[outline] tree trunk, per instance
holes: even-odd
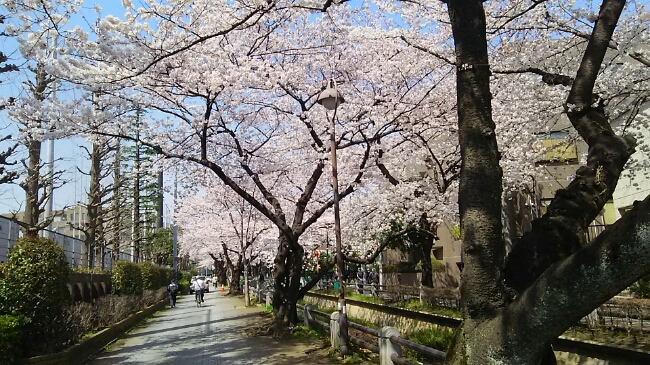
[[[111,249],[112,267],[114,267],[119,259],[119,252],[121,244],[123,222],[121,218],[122,202],[122,197],[121,190],[123,181],[123,177],[121,171],[121,152],[122,150],[120,138],[116,140],[115,152],[112,169],[113,169],[113,176],[111,204],[111,211],[112,217],[110,221],[111,230],[110,234],[111,240],[110,244],[112,245]]]
[[[436,237],[432,234],[437,230],[437,224],[429,222],[425,215],[423,216],[420,222],[420,226],[424,232],[419,236],[421,237],[419,245],[421,256],[421,277],[422,275],[421,284],[426,287],[433,288],[433,272],[431,256]]]
[[[239,270],[233,265],[228,269],[229,276],[228,281],[229,279],[229,293],[232,294],[237,294],[241,293],[240,280]]]
[[[460,286],[463,323],[458,329],[448,354],[448,363],[453,364],[483,364],[496,363],[493,359],[502,359],[503,349],[507,348],[503,333],[506,327],[498,328],[496,321],[498,312],[506,303],[506,292],[502,278],[502,271],[505,254],[505,247],[502,237],[501,212],[501,198],[502,184],[495,130],[491,112],[490,74],[487,50],[485,15],[481,0],[460,1],[449,0],[448,7],[455,42],[459,136],[462,160],[459,191],[459,207],[462,237],[462,244],[465,266],[462,273]],[[512,359],[503,363],[528,363]],[[534,354],[536,349],[531,349],[528,354]]]
[[[46,191],[43,192],[43,196],[39,196],[39,191],[43,186],[42,176],[40,175],[42,142],[32,136],[31,132],[28,132],[25,143],[28,150],[28,156],[27,175],[25,180],[20,185],[26,193],[26,202],[25,211],[23,219],[26,225],[25,230],[26,235],[32,237],[36,237],[41,229],[46,228],[50,222],[43,222],[39,225],[39,217],[41,213],[41,207],[47,196]],[[45,64],[39,63],[36,68],[35,81],[36,86],[33,91],[35,99],[41,101],[45,100],[47,87],[53,80],[45,71]],[[32,128],[41,129],[41,121],[30,121],[30,125],[26,126],[28,131]]]
[[[40,209],[39,191],[41,184],[40,168],[41,142],[39,141],[33,140],[28,143],[28,154],[29,158],[26,179],[22,184],[26,197],[26,201],[24,217],[23,219],[27,226],[25,230],[27,236],[34,237],[38,236],[40,228],[38,225],[39,221]]]
[[[141,165],[140,156],[140,145],[138,140],[135,146],[135,153],[133,170],[134,174],[133,179],[133,189],[132,214],[133,218],[132,225],[132,245],[133,251],[132,262],[139,263],[141,235],[140,216],[140,163]],[[136,140],[139,137],[139,123],[136,130]],[[139,112],[137,116],[139,122]]]
[[[274,310],[275,320],[278,325],[292,325],[298,322],[296,307],[300,285],[300,280],[303,270],[303,259],[304,249],[296,242],[292,242],[292,240],[280,231],[279,240],[279,246],[275,260],[275,267],[273,273],[275,284],[275,288],[272,302]]]
[[[434,239],[431,235],[423,235],[422,240],[420,247],[422,256],[421,263],[421,277],[422,275],[421,283],[423,286],[431,288],[433,287],[433,275],[431,255],[432,250],[434,243]]]
[[[447,362],[451,364],[555,364],[551,343],[568,328],[646,273],[650,256],[650,197],[636,203],[633,209],[599,235],[592,243],[586,244],[582,233],[611,197],[623,167],[634,149],[634,141],[616,136],[603,112],[593,105],[593,89],[609,43],[625,3],[621,0],[604,0],[567,100],[567,114],[573,126],[589,146],[587,165],[580,168],[567,188],[557,192],[546,214],[532,224],[532,228],[513,249],[507,264],[503,261],[505,242],[499,237],[501,194],[499,159],[491,113],[485,15],[480,0],[461,1],[449,0],[448,5],[456,49],[459,134],[463,161],[459,194],[462,240],[465,266],[461,278],[461,301],[463,320],[447,353]]]

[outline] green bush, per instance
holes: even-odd
[[[411,273],[420,272],[422,269],[417,267],[417,263],[409,262],[397,262],[399,263],[384,265],[383,268],[383,272],[388,273]]]
[[[158,289],[163,285],[161,282],[161,272],[160,268],[152,263],[147,261],[148,262],[142,262],[138,264],[141,272],[142,282],[142,288],[146,290],[154,290]]]
[[[22,334],[25,321],[22,316],[0,315],[0,363],[5,364],[14,364],[17,358],[21,358],[23,353],[22,348]]]
[[[650,298],[650,279],[647,277],[645,277],[632,284],[629,288],[630,292],[632,292],[636,298]]]
[[[137,264],[127,261],[118,261],[112,272],[112,286],[114,294],[129,294],[142,295],[143,291],[143,286],[141,270]]]
[[[181,273],[182,275],[182,279],[180,280],[187,280],[185,281],[191,282],[190,281],[192,277],[198,275],[191,271],[182,271]],[[195,269],[194,271],[196,271]]]
[[[63,248],[50,240],[36,237],[26,237],[17,241],[15,246],[9,251],[7,264],[3,268],[5,277],[0,283],[0,314],[7,314],[25,317],[24,340],[30,344],[28,355],[46,352],[57,349],[63,344],[57,342],[63,330],[62,321],[65,307],[71,303],[71,298],[67,286],[70,276],[70,272]]]
[[[165,268],[160,268],[161,280],[161,286],[165,286],[165,287],[172,281],[173,277],[173,272],[171,269]]]
[[[112,273],[108,270],[103,269],[99,268],[78,267],[77,267],[72,269],[72,271],[76,273],[91,274],[109,274]]]
[[[447,351],[453,339],[454,333],[452,329],[441,327],[434,328],[410,332],[405,334],[404,338],[410,341],[429,347],[442,351]],[[431,358],[417,351],[408,348],[404,348],[404,357],[422,362],[423,361],[436,361],[436,358]]]
[[[182,279],[177,283],[179,286],[179,291],[183,294],[189,294],[190,282],[190,281],[186,279]]]

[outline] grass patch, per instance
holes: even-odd
[[[394,306],[405,309],[423,312],[440,315],[446,316],[454,318],[461,318],[461,314],[460,311],[450,308],[442,307],[427,303],[421,304],[419,300],[415,299],[405,302],[398,302],[393,304]]]
[[[590,329],[578,326],[574,326],[565,332],[563,336],[579,340],[586,340],[601,343],[622,346],[650,351],[650,335],[646,333],[638,331],[632,331],[629,333],[625,331],[612,330],[606,328]]]
[[[353,349],[353,354],[344,358],[340,363],[347,365],[357,365],[376,364],[376,360],[374,358],[366,356],[363,352],[359,352],[358,348],[352,344],[349,344],[354,347]]]
[[[350,299],[360,301],[368,302],[376,304],[383,304],[385,303],[384,299],[379,297],[367,296],[356,293],[349,293],[351,294],[346,294],[346,299]]]
[[[311,329],[308,329],[302,325],[297,325],[299,326],[294,327],[292,333],[295,338],[300,339],[306,339],[315,340],[319,341],[327,339],[329,342],[329,332],[319,326],[315,326]]]
[[[272,305],[266,306],[268,305],[262,305],[263,311],[265,313],[273,313],[273,307]]]
[[[420,330],[407,333],[402,336],[408,340],[416,343],[442,351],[447,351],[452,341],[454,334],[453,330],[443,327]],[[421,361],[444,363],[441,361],[427,356],[415,350],[403,347],[403,356],[408,359],[423,362]]]

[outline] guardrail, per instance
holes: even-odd
[[[377,338],[377,346],[362,339],[354,336],[350,336],[350,341],[356,345],[379,355],[380,359],[380,365],[390,365],[394,364],[407,365],[416,365],[402,357],[402,347],[404,346],[419,352],[439,361],[444,361],[446,356],[445,352],[418,344],[400,337],[400,333],[398,329],[394,327],[386,326],[379,330],[373,329],[354,322],[348,322],[349,327]],[[329,314],[315,310],[312,304],[308,304],[304,306],[300,305],[296,306],[302,310],[305,327],[312,330],[314,323],[330,331],[331,346],[337,349],[340,345],[339,332],[339,312]],[[329,325],[315,318],[315,315],[322,317],[329,318]]]

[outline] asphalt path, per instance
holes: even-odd
[[[222,364],[318,364],[304,352],[316,346],[294,341],[278,341],[268,337],[247,337],[243,330],[252,324],[261,322],[260,307],[245,307],[242,298],[224,296],[221,292],[205,293],[205,302],[201,308],[197,308],[193,295],[186,295],[178,301],[175,308],[167,308],[157,313],[144,324],[131,331],[85,364],[90,365],[129,364],[174,364],[187,365]]]

